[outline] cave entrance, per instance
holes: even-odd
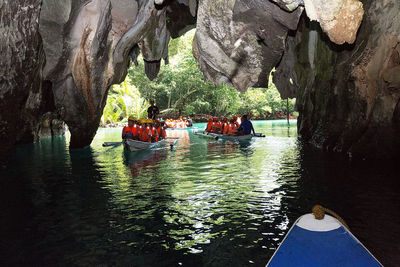
[[[147,117],[147,109],[149,105],[149,101],[153,99],[160,110],[160,117],[164,119],[174,117],[184,116],[192,118],[196,122],[201,122],[207,120],[209,116],[228,117],[245,114],[250,114],[252,119],[278,119],[297,118],[298,114],[295,110],[295,99],[282,99],[270,76],[268,88],[249,88],[245,93],[240,93],[233,87],[223,83],[217,86],[205,79],[203,74],[200,70],[197,62],[192,53],[192,43],[195,33],[195,28],[182,36],[171,40],[169,44],[169,60],[162,62],[158,76],[151,81],[145,74],[145,65],[142,57],[138,56],[136,64],[131,63],[125,80],[121,84],[115,85],[109,90],[107,103],[105,107],[101,121],[102,126],[125,124],[131,115],[139,119]]]

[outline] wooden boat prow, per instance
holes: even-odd
[[[342,223],[332,216],[326,215],[323,219],[319,220],[315,219],[313,214],[307,214],[300,217],[294,224],[285,237],[276,251],[267,264],[268,267],[285,266],[365,266],[383,266]]]

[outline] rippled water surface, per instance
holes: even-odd
[[[257,132],[263,132],[267,137],[239,143],[205,139],[187,130],[169,131],[168,135],[181,138],[172,151],[169,146],[155,150],[131,153],[124,150],[122,146],[102,147],[104,141],[119,141],[121,129],[99,129],[91,147],[69,151],[69,136],[45,139],[36,144],[19,145],[11,155],[9,165],[0,171],[1,178],[0,265],[79,266],[264,266],[296,218],[310,210],[313,205],[318,203],[333,209],[345,219],[352,231],[386,267],[400,264],[400,215],[399,178],[391,164],[355,164],[345,159],[336,159],[329,155],[307,149],[298,142],[295,120],[289,128],[284,121],[254,122]],[[197,124],[201,129],[205,124]]]

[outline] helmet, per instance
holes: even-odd
[[[129,116],[128,121],[136,121],[136,118],[132,116]]]
[[[153,123],[152,119],[147,119],[147,123]]]
[[[224,122],[227,122],[228,120],[225,116],[223,119]]]

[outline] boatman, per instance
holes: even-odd
[[[148,114],[148,118],[153,120],[156,119],[156,118],[159,113],[159,108],[154,104],[154,100],[150,100],[150,105],[152,105],[148,108],[147,112]]]
[[[248,116],[247,115],[243,115],[241,118],[241,122],[240,126],[237,130],[237,134],[235,135],[247,135],[251,134],[252,131],[254,136],[255,134],[255,132],[252,124],[251,121],[248,120]]]
[[[128,119],[128,125],[123,128],[122,135],[122,139],[131,139],[133,138],[133,134],[134,122],[136,119],[132,116],[131,115]]]

